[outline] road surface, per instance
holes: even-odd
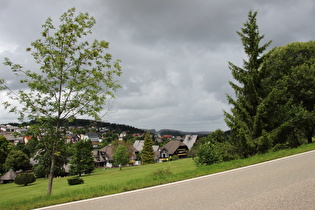
[[[117,209],[121,210],[126,209],[130,210],[137,209],[149,210],[156,209],[169,209],[173,210],[180,209],[252,209],[315,209],[315,151],[305,153],[237,169],[174,183],[123,193],[86,200],[42,208],[52,210],[70,210],[85,209],[89,210],[106,209],[112,210]]]

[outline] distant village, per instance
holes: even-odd
[[[93,155],[96,168],[97,167],[103,167],[108,168],[115,167],[113,159],[114,149],[115,149],[113,145],[109,143],[106,144],[106,136],[110,133],[116,136],[119,141],[126,141],[126,139],[131,140],[132,144],[128,148],[130,155],[129,165],[142,165],[139,157],[144,145],[144,139],[145,131],[138,129],[130,129],[127,131],[123,131],[111,130],[107,127],[101,127],[93,126],[88,129],[83,126],[70,126],[65,137],[65,143],[76,143],[77,141],[90,139],[93,146]],[[198,135],[192,134],[186,134],[181,136],[165,135],[156,134],[152,133],[151,135],[154,143],[152,147],[155,154],[155,160],[157,163],[174,159],[186,158],[193,146],[198,141]],[[27,135],[28,127],[15,126],[10,124],[6,125],[0,125],[0,135],[3,135],[8,140],[15,145],[20,144],[27,144],[31,137]],[[137,133],[129,132],[130,130],[139,132]],[[80,131],[85,133],[79,133]],[[35,164],[34,162],[30,164]]]

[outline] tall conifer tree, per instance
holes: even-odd
[[[141,154],[141,159],[143,164],[150,164],[155,162],[155,158],[154,160],[155,154],[152,147],[152,139],[149,132],[148,131],[145,135],[144,141],[144,145]]]
[[[241,155],[246,156],[256,153],[259,147],[266,143],[259,138],[263,135],[263,124],[257,112],[261,99],[262,90],[261,85],[261,80],[264,75],[260,70],[263,59],[261,55],[271,43],[270,41],[260,47],[260,43],[264,36],[259,34],[259,30],[256,21],[257,12],[250,11],[248,14],[248,20],[244,23],[244,27],[239,31],[236,32],[240,37],[246,54],[249,60],[243,60],[243,67],[239,67],[230,62],[229,63],[229,67],[236,82],[229,81],[231,86],[235,92],[235,99],[229,95],[227,95],[229,103],[233,106],[230,113],[225,112],[225,119],[227,124],[230,128],[232,133],[233,142],[240,150]]]

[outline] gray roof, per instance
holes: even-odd
[[[137,151],[141,152],[143,148],[144,144],[144,140],[136,140],[133,145],[133,146]]]
[[[198,136],[199,135],[186,135],[184,140],[183,143],[186,144],[189,150],[191,149],[197,140]]]
[[[0,178],[1,181],[13,181],[15,179],[16,175],[16,173],[12,170],[14,169],[10,169],[7,173]]]
[[[100,138],[99,140],[99,137],[97,133],[86,133],[85,136],[87,136],[92,142],[95,141],[99,142]]]

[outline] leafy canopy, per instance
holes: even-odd
[[[126,146],[122,145],[118,145],[118,146],[115,151],[114,156],[113,154],[114,163],[119,165],[121,171],[122,166],[125,165],[129,163],[129,159],[128,152]]]
[[[15,64],[9,59],[5,57],[4,64],[10,67],[13,73],[18,77],[22,76],[20,82],[27,85],[28,89],[13,92],[4,80],[0,80],[1,88],[7,89],[11,100],[17,101],[19,105],[15,106],[9,102],[4,102],[5,108],[10,108],[10,111],[19,113],[19,119],[22,120],[26,117],[31,120],[36,120],[39,124],[35,125],[36,128],[32,129],[43,144],[43,151],[50,157],[49,180],[47,194],[51,195],[52,184],[56,160],[60,156],[63,149],[65,132],[64,124],[80,115],[89,116],[97,120],[101,119],[108,101],[114,98],[114,93],[120,86],[114,77],[121,75],[120,61],[111,62],[112,58],[111,54],[107,53],[109,43],[105,41],[101,41],[95,40],[90,42],[88,37],[92,32],[91,28],[95,25],[96,20],[87,13],[80,13],[75,16],[75,8],[71,8],[60,17],[60,22],[59,27],[55,27],[51,18],[47,19],[43,26],[42,39],[38,39],[31,43],[31,47],[27,48],[27,52],[30,52],[38,66],[37,70],[24,70],[23,66],[19,64]]]
[[[120,61],[118,60],[111,64],[112,56],[104,51],[108,49],[109,42],[95,40],[91,43],[85,37],[92,33],[91,29],[97,21],[87,13],[81,13],[75,17],[75,8],[70,9],[60,17],[60,24],[59,28],[54,27],[52,19],[48,18],[43,26],[42,38],[31,43],[31,47],[26,50],[31,53],[36,63],[39,65],[39,71],[24,70],[22,66],[18,64],[14,64],[7,58],[5,58],[4,64],[11,67],[12,71],[18,76],[24,75],[20,82],[28,85],[29,91],[21,90],[14,94],[10,94],[11,98],[18,101],[22,107],[13,106],[9,102],[5,102],[5,107],[11,107],[10,111],[19,113],[22,120],[26,114],[28,118],[35,119],[41,116],[63,119],[75,117],[77,115],[88,115],[97,119],[102,118],[99,114],[108,100],[114,97],[114,93],[120,86],[114,78],[116,76],[120,76],[121,72]]]

